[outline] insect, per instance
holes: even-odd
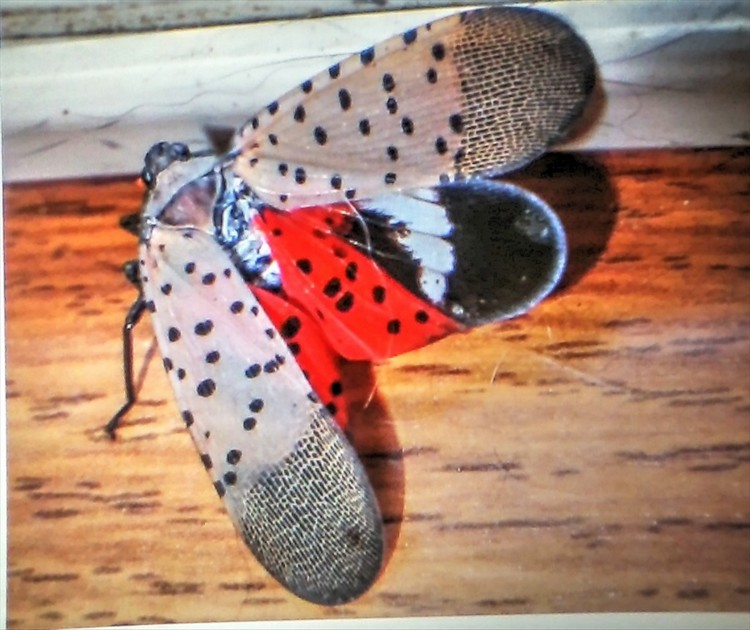
[[[221,155],[191,151],[183,144],[158,143],[148,152],[142,176],[148,188],[138,227],[140,258],[127,268],[139,292],[124,325],[126,403],[107,426],[111,434],[136,400],[132,374],[132,328],[148,310],[183,420],[234,524],[256,557],[279,582],[302,599],[329,605],[344,603],[366,592],[381,571],[384,538],[378,503],[362,466],[344,434],[347,406],[339,377],[338,358],[379,361],[465,328],[525,312],[550,292],[560,278],[565,262],[565,235],[557,217],[543,201],[520,188],[486,179],[512,170],[534,158],[566,133],[583,109],[594,83],[594,62],[586,43],[560,19],[529,8],[488,8],[457,14],[403,33],[332,66],[269,105],[238,130],[231,148]]]

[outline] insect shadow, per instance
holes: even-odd
[[[612,187],[609,174],[605,165],[594,157],[583,153],[553,153],[545,155],[504,179],[533,192],[546,201],[556,212],[564,227],[568,243],[568,261],[564,275],[555,292],[567,291],[574,285],[599,261],[606,249],[617,221],[618,203],[616,190]]]
[[[341,373],[345,388],[349,395],[349,412],[350,416],[347,433],[364,466],[377,498],[385,527],[384,567],[386,567],[396,547],[403,519],[405,485],[404,454],[397,435],[398,419],[393,419],[378,391],[374,364],[364,362],[344,362]]]

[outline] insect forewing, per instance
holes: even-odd
[[[239,135],[235,169],[264,201],[281,209],[363,198],[408,188],[427,186],[480,174],[508,172],[535,157],[565,133],[581,111],[594,85],[594,60],[586,44],[559,18],[533,9],[496,7],[455,14],[392,38],[330,67],[271,104],[248,122]]]
[[[292,355],[227,255],[210,233],[201,229],[210,217],[211,186],[193,183],[180,190],[158,217],[152,207],[145,212],[141,249],[141,283],[163,358],[182,415],[214,484],[239,532],[260,561],[276,579],[298,596],[318,603],[335,604],[353,599],[367,589],[379,571],[382,555],[382,526],[376,499],[357,455],[316,398]]]

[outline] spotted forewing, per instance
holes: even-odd
[[[171,197],[161,189],[153,197],[168,199],[166,206],[151,201],[144,211],[140,252],[140,280],[146,308],[151,312],[156,336],[184,423],[188,427],[204,464],[244,540],[271,574],[298,596],[320,603],[331,604],[346,602],[369,586],[379,569],[382,551],[381,522],[377,503],[356,454],[312,390],[285,343],[225,251],[217,243],[211,229],[218,172],[210,171],[178,188]],[[173,163],[161,176],[178,181],[182,163]]]
[[[568,25],[548,13],[524,8],[491,8],[456,14],[398,35],[334,65],[272,103],[248,121],[239,134],[235,169],[263,201],[275,207],[290,208],[356,199],[480,175],[505,173],[532,159],[565,134],[582,109],[594,83],[594,63],[588,47]]]

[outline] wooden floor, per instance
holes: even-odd
[[[356,414],[355,439],[378,490],[389,533],[389,557],[380,579],[362,599],[332,610],[297,600],[271,580],[237,538],[180,422],[147,325],[140,328],[135,349],[141,398],[114,444],[105,438],[101,427],[123,400],[120,328],[135,291],[121,275],[120,264],[135,254],[135,239],[118,228],[119,217],[138,208],[140,193],[130,179],[14,185],[6,187],[7,340],[9,452],[9,624],[13,628],[208,620],[600,611],[738,611],[750,606],[750,152],[743,150],[549,155],[514,178],[556,206],[570,235],[571,261],[565,286],[533,312],[510,323],[487,326],[350,375],[364,387],[377,382],[377,392],[367,409]]]

